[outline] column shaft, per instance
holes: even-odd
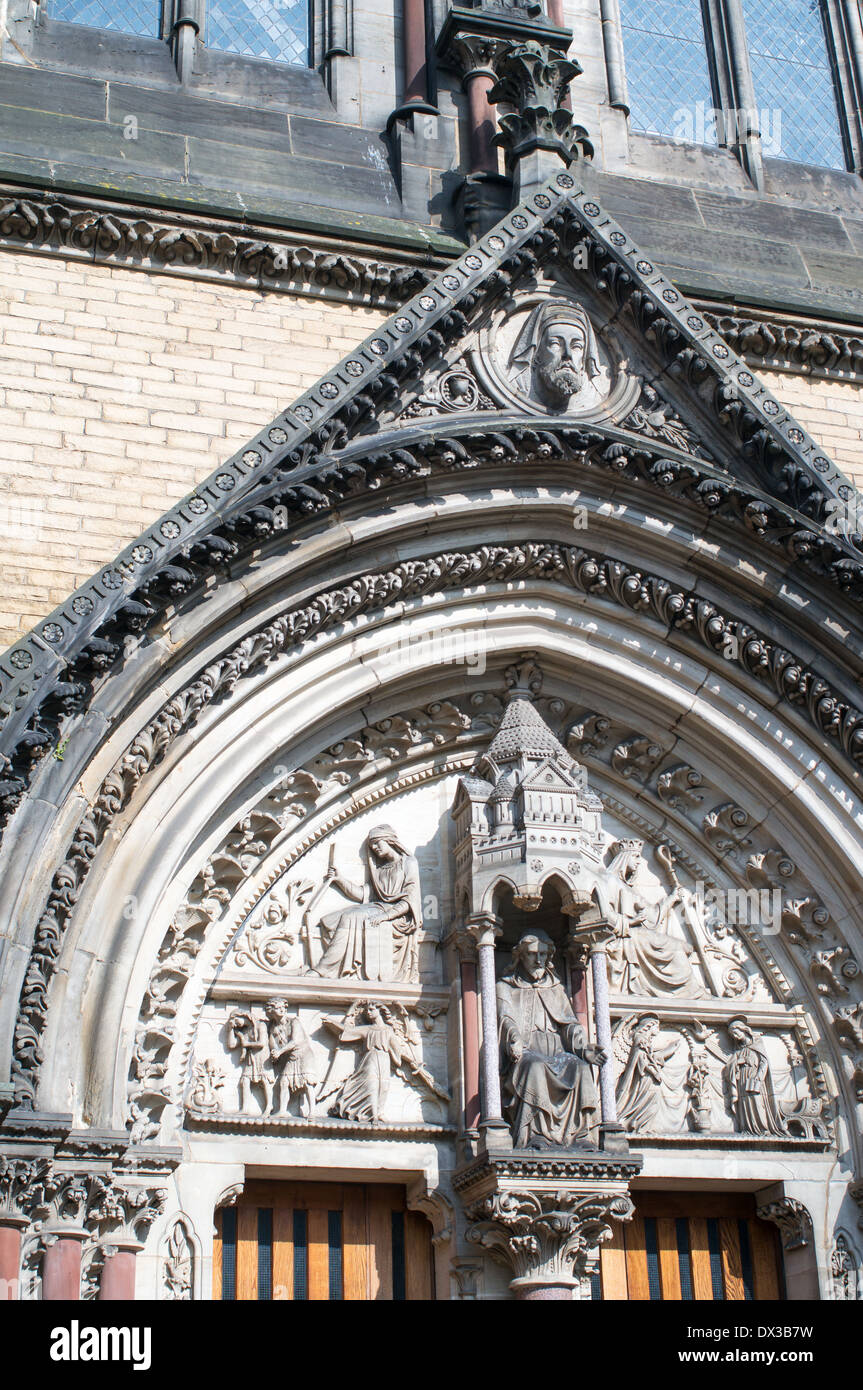
[[[603,1125],[618,1124],[617,1117],[607,975],[607,959],[605,951],[594,948],[591,957],[591,963],[597,1043],[606,1052],[606,1059],[600,1070],[600,1094]]]
[[[483,1030],[482,1059],[483,1088],[482,1115],[484,1121],[501,1123],[502,1118],[500,1077],[498,1055],[498,1029],[495,991],[496,987],[494,964],[494,943],[478,944],[479,982]]]
[[[479,1123],[480,1113],[479,1083],[480,1071],[477,981],[476,964],[472,961],[462,961],[461,968],[464,1099],[464,1122],[467,1129],[475,1129]]]
[[[20,1273],[21,1229],[25,1222],[14,1218],[4,1222],[0,1216],[0,1301],[15,1301],[18,1297]]]
[[[425,102],[427,97],[425,8],[424,0],[404,0],[403,11],[403,44],[405,69],[404,78],[404,102]]]
[[[496,129],[495,107],[488,101],[488,94],[494,84],[494,76],[482,69],[465,74],[464,83],[468,100],[470,124],[470,151],[471,173],[484,172],[496,173],[498,169],[498,154],[493,142]]]
[[[80,1299],[81,1260],[82,1256],[82,1236],[59,1235],[46,1245],[43,1258],[42,1286],[43,1290],[43,1301],[76,1301]]]
[[[98,1297],[99,1301],[134,1301],[135,1295],[136,1251],[129,1249],[116,1249],[106,1257],[101,1277]]]

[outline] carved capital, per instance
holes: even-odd
[[[512,1273],[512,1291],[520,1298],[570,1298],[588,1273],[591,1253],[611,1236],[613,1220],[629,1220],[635,1211],[629,1194],[630,1180],[640,1171],[641,1159],[635,1155],[542,1154],[518,1151],[507,1154],[484,1155],[454,1175],[453,1183],[464,1204],[468,1222],[467,1240],[482,1248]]]
[[[756,1208],[759,1219],[773,1222],[779,1229],[784,1250],[791,1250],[805,1246],[812,1240],[812,1220],[809,1212],[803,1203],[796,1199],[787,1196]]]
[[[491,914],[476,914],[469,919],[467,930],[473,938],[478,949],[484,946],[494,947],[496,940],[502,933],[502,928],[497,917]]]
[[[505,45],[505,40],[493,35],[477,33],[456,33],[450,40],[442,56],[442,62],[459,73],[465,85],[474,76],[481,73],[494,77],[494,60]]]
[[[33,1225],[66,1232],[78,1230],[102,1238],[106,1236],[135,1240],[144,1235],[163,1207],[167,1194],[164,1188],[127,1186],[113,1171],[86,1173],[57,1169],[50,1159],[0,1159],[0,1210],[26,1217]]]
[[[512,1271],[511,1289],[521,1296],[533,1289],[575,1289],[585,1275],[590,1254],[599,1244],[611,1238],[613,1220],[630,1220],[635,1209],[628,1194],[582,1193],[561,1189],[556,1191],[500,1192],[480,1200],[468,1209],[468,1240],[489,1250],[493,1257]]]
[[[567,164],[579,158],[591,159],[594,151],[586,130],[575,122],[571,112],[563,104],[567,85],[583,71],[576,61],[559,56],[548,44],[531,40],[506,44],[494,57],[494,68],[498,80],[489,94],[490,101],[515,108],[499,120],[501,130],[495,140],[506,149],[508,159],[514,161],[538,149],[555,151]]]

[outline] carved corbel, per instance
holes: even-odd
[[[756,1213],[759,1219],[771,1222],[779,1228],[783,1246],[786,1251],[797,1249],[807,1245],[811,1242],[813,1229],[810,1213],[803,1203],[791,1197],[783,1197],[758,1207]]]

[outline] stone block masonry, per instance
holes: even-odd
[[[257,430],[383,321],[387,311],[196,282],[26,254],[0,255],[0,543],[3,555],[0,646],[4,647],[26,631],[164,511],[233,454]]]

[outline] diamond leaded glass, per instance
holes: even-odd
[[[208,47],[251,57],[302,65],[308,63],[308,0],[243,0],[208,0],[207,11],[206,42]]]
[[[759,112],[764,155],[831,168],[846,168],[821,0],[742,0],[754,87]]]
[[[47,11],[50,18],[97,28],[148,37],[160,37],[161,0],[48,0]]]
[[[632,129],[701,144],[716,144],[716,131],[700,0],[620,0],[620,7]]]

